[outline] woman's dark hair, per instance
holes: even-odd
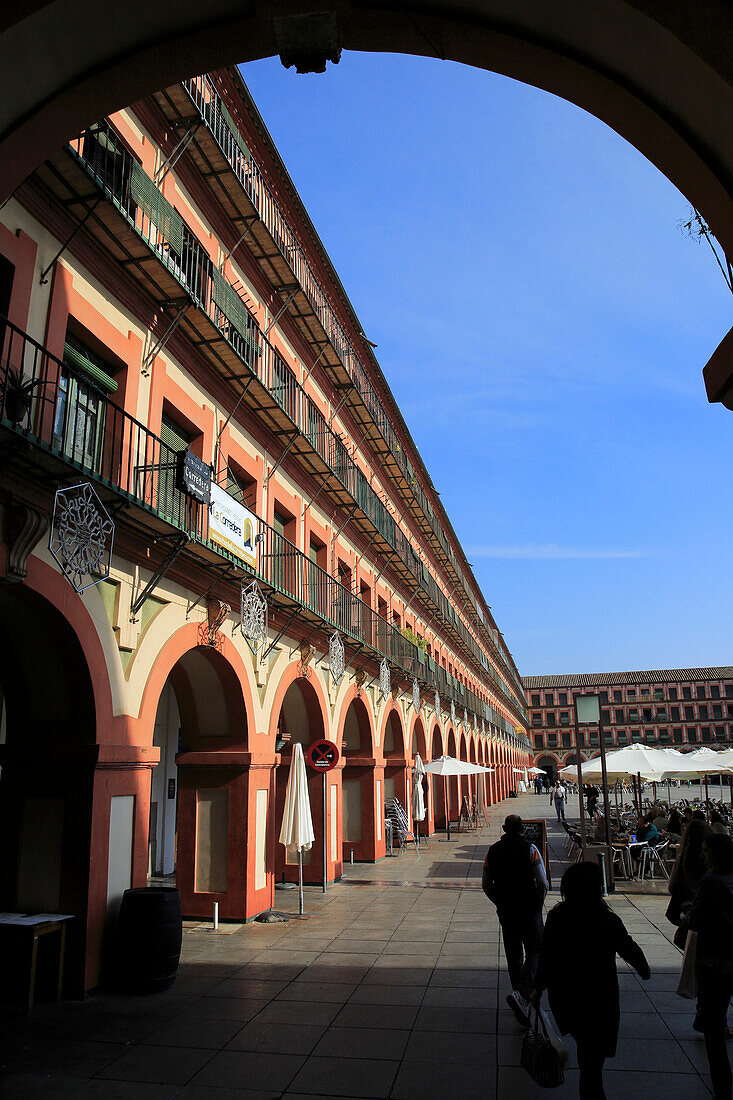
[[[692,814],[692,820],[704,821],[706,820],[704,812],[699,809],[695,809]]]
[[[704,820],[694,819],[686,827],[680,846],[680,861],[682,869],[686,877],[694,881],[699,881],[707,871],[707,866],[702,854],[702,848],[703,842],[710,832],[708,825]]]
[[[725,824],[724,818],[718,810],[712,810],[710,816],[710,824]]]
[[[683,822],[680,814],[677,809],[672,809],[668,820],[667,831],[678,835],[682,835]]]
[[[705,859],[711,871],[716,874],[725,874],[733,872],[733,841],[728,835],[711,833],[704,838],[703,851]]]
[[[561,894],[564,901],[574,906],[589,908],[603,904],[602,898],[603,882],[600,868],[596,863],[582,862],[569,867],[564,873],[561,882]]]

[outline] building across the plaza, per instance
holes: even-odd
[[[415,757],[428,761],[446,753],[494,770],[449,784],[450,815],[457,818],[463,796],[493,802],[504,798],[531,757],[524,692],[518,672],[348,298],[236,68],[185,80],[90,127],[45,162],[0,210],[0,508],[0,620],[4,642],[0,747],[0,910],[74,913],[67,982],[76,991],[99,984],[106,931],[123,891],[154,876],[176,876],[185,915],[245,920],[273,906],[275,881],[297,877],[297,855],[277,843],[293,744],[335,741],[341,757],[326,777],[311,771],[310,790],[317,841],[305,857],[307,882],[335,881],[345,859],[376,860],[385,856],[384,802],[395,795],[410,811]],[[427,778],[425,833],[445,824],[444,786]]]
[[[669,746],[682,748],[716,745],[728,747],[733,743],[733,667],[723,667],[523,677],[522,681],[528,701],[530,728],[535,764],[554,774],[559,768],[576,762],[576,734],[573,702],[576,695],[598,694],[605,746],[615,748],[638,742],[661,747]],[[597,755],[599,750],[599,729],[594,727],[580,729],[581,760]]]

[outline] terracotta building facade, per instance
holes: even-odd
[[[306,858],[306,881],[338,880],[344,859],[377,860],[385,855],[384,802],[392,796],[410,807],[414,761],[448,754],[493,768],[479,782],[451,784],[450,815],[456,817],[463,793],[493,803],[515,786],[513,769],[532,760],[523,684],[353,309],[237,69],[187,79],[89,128],[46,161],[0,210],[1,420],[0,620],[7,645],[2,667],[0,909],[74,913],[67,982],[77,992],[103,979],[105,939],[123,891],[156,876],[175,876],[186,915],[247,920],[273,905],[275,882],[296,875],[297,857],[277,843],[292,746],[326,738],[337,744],[341,759],[328,777],[310,776],[316,842]],[[428,782],[426,832],[446,824],[443,784]]]
[[[607,748],[615,748],[638,742],[658,747],[672,747],[682,750],[705,746],[730,747],[733,742],[733,667],[707,668],[523,677],[529,712],[529,725],[535,764],[555,774],[560,767],[575,763],[577,746],[573,700],[576,695],[599,694],[602,731]],[[581,760],[588,759],[598,754],[601,733],[597,726],[579,730]]]

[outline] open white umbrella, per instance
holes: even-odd
[[[422,784],[422,778],[425,774],[425,767],[418,752],[415,759],[412,795],[412,813],[415,830],[416,843],[419,847],[419,831],[417,824],[425,819],[426,813],[426,809],[423,789]]]
[[[279,840],[287,848],[297,850],[299,866],[299,913],[303,914],[303,885],[302,854],[303,850],[310,850],[315,838],[312,820],[307,777],[302,745],[296,741],[294,746],[288,777],[283,818]]]
[[[490,773],[495,770],[490,767],[486,767],[443,755],[438,759],[425,765],[425,772],[444,777],[444,793],[446,812],[447,838],[450,839],[450,802],[447,781],[448,777],[485,773]]]
[[[717,752],[705,746],[695,751],[687,754],[680,753],[672,763],[669,772],[665,775],[665,779],[685,779],[702,778],[704,782],[706,805],[709,801],[708,782],[708,776],[713,775],[733,774],[733,759],[730,752]]]

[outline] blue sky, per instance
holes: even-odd
[[[494,614],[523,675],[733,664],[731,562],[733,413],[707,402],[700,371],[733,321],[733,300],[706,245],[692,243],[677,227],[690,208],[684,197],[644,157],[602,123],[562,100],[494,74],[427,59],[347,53],[322,76],[297,76],[274,59],[244,65],[242,72],[363,324]]]

